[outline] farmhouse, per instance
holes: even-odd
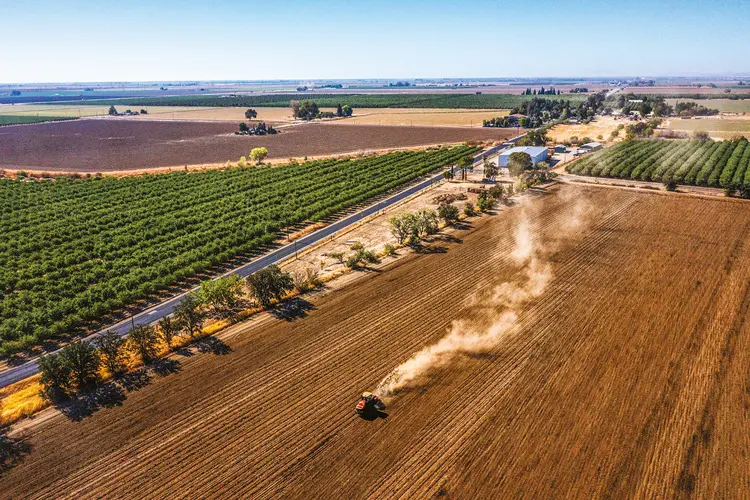
[[[514,147],[500,154],[498,158],[498,166],[502,168],[506,168],[509,162],[511,153],[527,153],[531,158],[533,165],[535,166],[539,163],[548,159],[548,149],[545,147]]]

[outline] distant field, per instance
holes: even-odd
[[[605,141],[609,140],[610,134],[616,129],[619,124],[628,124],[622,120],[616,120],[612,117],[598,117],[589,124],[561,124],[555,126],[546,133],[554,142],[564,142],[575,136],[580,139],[588,137],[595,141]],[[621,140],[624,136],[623,132],[618,139]],[[598,138],[601,134],[602,138]]]
[[[750,99],[697,99],[673,99],[671,98],[666,100],[669,105],[673,106],[678,102],[694,102],[708,108],[717,109],[723,113],[750,113]]]
[[[712,138],[727,139],[740,135],[750,137],[750,119],[717,117],[685,119],[671,118],[667,121],[667,127],[673,130],[677,130],[692,133],[695,131],[706,131]]]
[[[518,129],[504,129],[444,127],[412,127],[365,125],[308,124],[285,128],[280,134],[271,136],[239,136],[232,133],[238,128],[234,122],[162,121],[131,119],[83,119],[70,122],[44,124],[21,127],[7,127],[0,129],[0,168],[60,172],[105,172],[224,163],[228,160],[236,161],[241,156],[247,156],[253,147],[263,146],[268,148],[271,159],[352,153],[474,141],[503,141],[518,134]]]
[[[114,104],[120,106],[188,106],[211,107],[289,107],[291,100],[312,100],[322,107],[335,107],[339,104],[360,108],[459,108],[482,109],[509,109],[519,105],[536,96],[527,96],[506,94],[337,94],[277,94],[238,96],[234,97],[218,96],[181,96],[157,98],[139,98],[115,100],[89,101],[89,104],[104,105]],[[580,102],[587,98],[585,94],[568,94],[548,97]]]
[[[645,94],[664,95],[681,95],[688,96],[693,95],[713,97],[717,98],[721,97],[728,98],[732,98],[732,96],[742,96],[742,98],[750,98],[750,86],[735,88],[731,88],[729,93],[726,92],[727,88],[719,88],[688,86],[645,86],[641,87],[626,87],[621,93]]]
[[[74,117],[38,115],[0,115],[0,126],[10,125],[27,124],[55,121],[61,121],[75,119]]]

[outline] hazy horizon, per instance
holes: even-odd
[[[461,2],[410,0],[391,2],[294,1],[252,5],[235,0],[222,0],[208,4],[193,0],[133,4],[110,2],[34,0],[20,3],[0,2],[0,29],[11,42],[0,45],[3,64],[0,83],[129,82],[251,80],[285,80],[491,78],[579,78],[606,78],[657,75],[693,77],[750,73],[746,47],[750,46],[750,34],[740,20],[750,18],[750,3],[733,0],[710,2],[671,0],[659,3],[637,0],[624,4],[610,0],[589,4],[569,1],[503,2],[480,0]]]

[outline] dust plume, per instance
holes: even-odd
[[[518,265],[522,267],[521,278],[518,282],[507,282],[495,287],[487,297],[481,300],[483,313],[479,319],[473,321],[465,320],[454,320],[447,335],[434,344],[426,347],[391,372],[377,387],[374,392],[383,397],[389,396],[408,386],[412,385],[430,369],[446,364],[458,353],[477,353],[486,352],[496,346],[516,320],[519,312],[528,301],[542,294],[552,278],[551,266],[541,258],[536,248],[526,211],[522,207],[520,219],[515,231],[515,242],[512,256]]]

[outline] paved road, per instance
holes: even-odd
[[[426,188],[443,179],[442,172],[349,216],[277,249],[247,264],[226,273],[222,277],[233,273],[245,277],[272,264],[278,263],[299,252],[331,236],[345,228]],[[108,330],[114,331],[123,337],[135,325],[141,325],[150,324],[172,314],[185,295],[189,292],[180,295],[170,299],[84,339],[89,341]],[[32,360],[0,373],[0,389],[31,376],[38,372],[37,360]]]

